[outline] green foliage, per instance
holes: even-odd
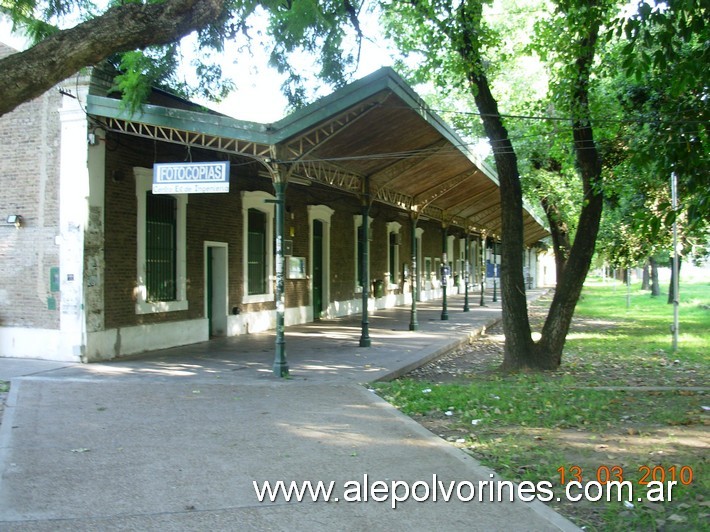
[[[4,14],[9,17],[13,24],[13,29],[17,31],[23,31],[33,42],[37,42],[56,32],[67,17],[78,11],[93,12],[96,7],[94,3],[88,0],[70,0],[66,1],[56,0],[52,1],[22,0],[15,1],[3,0],[0,3],[0,13]]]
[[[299,107],[305,104],[309,95],[306,85],[308,77],[301,66],[302,53],[313,58],[318,66],[316,77],[334,87],[342,86],[347,80],[358,64],[362,34],[359,26],[358,15],[362,6],[360,2],[351,0],[318,2],[314,0],[294,0],[286,3],[278,2],[267,5],[269,12],[269,33],[274,37],[270,60],[270,65],[276,68],[278,72],[288,76],[282,87],[291,107]]]
[[[225,98],[228,94],[234,90],[235,86],[234,82],[230,79],[224,76],[221,66],[217,64],[207,64],[200,62],[194,62],[193,64],[197,77],[203,81],[198,89],[190,92],[190,97],[195,94],[205,99],[215,101],[220,101]]]
[[[671,226],[674,220],[678,221],[682,254],[687,258],[703,253],[710,238],[708,227],[710,208],[707,191],[709,163],[707,141],[708,109],[707,105],[708,79],[704,68],[698,66],[706,59],[710,34],[697,19],[704,19],[706,8],[691,0],[665,4],[641,3],[637,12],[621,16],[611,23],[607,32],[600,71],[605,105],[617,109],[619,126],[608,151],[607,164],[609,175],[605,185],[606,206],[598,249],[616,266],[634,265],[657,253],[671,251]],[[670,195],[671,173],[678,175],[679,208],[677,212],[672,209]]]
[[[528,197],[534,198],[539,201],[543,199],[556,207],[557,211],[550,215],[559,217],[558,223],[566,225],[572,239],[573,239],[576,229],[579,212],[579,208],[583,201],[583,195],[579,181],[573,173],[571,165],[556,171],[551,171],[545,168],[532,168],[526,172],[522,179],[523,189]]]
[[[402,69],[414,83],[430,83],[445,94],[450,94],[455,91],[462,93],[470,93],[470,89],[466,76],[466,67],[455,47],[454,36],[461,31],[454,3],[446,1],[438,2],[400,2],[395,1],[385,3],[383,22],[387,37],[392,39],[403,56],[403,60],[398,63],[398,68]],[[482,28],[476,28],[480,39],[490,38],[491,34]]]
[[[121,73],[114,79],[114,89],[120,91],[124,96],[124,102],[131,111],[136,111],[147,99],[153,86],[166,85],[170,82],[177,65],[176,45],[161,47],[154,47],[148,50],[128,52],[120,55],[120,62],[118,66]]]
[[[679,97],[690,87],[707,87],[708,26],[708,4],[702,0],[675,0],[668,2],[652,1],[638,1],[636,12],[624,17],[620,17],[608,32],[618,38],[625,37],[626,41],[623,53],[625,59],[623,65],[627,73],[640,80],[650,71],[661,72],[671,69],[676,70],[674,78],[669,80],[668,91]]]
[[[594,35],[597,31],[590,31],[590,28],[598,29],[606,24],[616,12],[618,2],[614,0],[557,0],[551,16],[540,20],[536,26],[533,44],[534,49],[548,67],[550,78],[550,101],[561,116],[569,116],[573,121],[586,120],[590,114],[590,109],[573,107],[572,102],[579,100],[575,96],[579,91],[593,89],[595,82],[595,76],[591,76],[589,71],[579,69],[580,58],[587,54],[597,55],[598,44],[594,37],[591,41],[588,35]],[[592,87],[588,86],[591,77]]]
[[[707,126],[710,119],[710,112],[707,103],[710,80],[707,71],[710,49],[710,31],[707,24],[708,5],[699,0],[679,0],[670,2],[641,2],[635,14],[619,18],[606,35],[609,40],[619,39],[621,46],[615,66],[618,97],[630,122],[628,144],[631,153],[630,164],[634,171],[666,183],[673,171],[679,178],[679,192],[687,218],[686,225],[688,231],[707,230],[707,220],[710,216],[710,201],[708,197],[708,171],[710,167]],[[669,219],[667,210],[663,218]]]
[[[475,32],[472,46],[477,47],[488,78],[496,95],[504,123],[518,158],[524,194],[535,204],[542,198],[555,205],[570,233],[573,237],[582,200],[581,189],[576,173],[572,136],[572,119],[576,116],[593,114],[600,109],[605,116],[610,108],[598,99],[591,103],[592,109],[575,110],[570,107],[571,93],[580,81],[571,77],[582,45],[572,46],[590,25],[602,25],[614,15],[614,2],[561,2],[552,6],[547,0],[519,3],[514,0],[484,2],[479,14],[470,12],[476,28],[468,28],[461,12],[464,6],[453,2],[429,2],[393,3],[386,12],[385,25],[401,51],[412,57],[401,62],[410,79],[435,86],[438,98],[443,93],[468,103],[468,108],[473,107],[471,92],[476,90],[467,77],[471,64],[463,59],[459,49],[461,34]],[[456,125],[470,131],[480,131],[479,122],[472,113],[458,119]],[[613,130],[602,135],[602,139],[615,136]]]

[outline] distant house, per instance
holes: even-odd
[[[273,328],[280,311],[287,325],[362,312],[364,298],[373,309],[411,303],[414,287],[418,300],[441,297],[441,267],[446,263],[452,272],[446,283],[451,292],[462,289],[465,277],[477,287],[492,258],[493,242],[500,237],[500,207],[496,175],[469,152],[464,142],[390,69],[380,70],[275,123],[263,124],[234,120],[157,90],[140,113],[128,114],[98,68],[88,74],[77,76],[0,119],[0,222],[0,356],[27,357],[87,362]],[[525,212],[525,241],[532,246],[548,234],[538,220]],[[525,266],[530,285],[538,284],[536,252],[530,248]],[[282,256],[284,267],[281,287],[277,264]]]

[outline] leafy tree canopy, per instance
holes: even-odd
[[[602,71],[607,93],[606,102],[621,109],[621,125],[616,139],[617,151],[612,163],[612,178],[606,182],[607,207],[599,248],[615,265],[633,266],[659,253],[667,254],[672,251],[670,228],[673,221],[678,221],[681,254],[688,259],[706,252],[709,240],[710,201],[707,192],[710,185],[707,136],[709,87],[706,69],[710,39],[705,21],[708,7],[691,0],[686,2],[640,3],[636,13],[617,21],[607,35],[609,42]],[[678,181],[679,209],[673,210],[671,203],[671,177],[674,173]]]
[[[218,101],[234,88],[234,82],[224,76],[219,59],[226,42],[240,38],[245,43],[242,52],[247,53],[251,44],[271,46],[271,64],[288,77],[283,89],[294,106],[303,104],[309,95],[303,84],[305,75],[293,66],[292,56],[302,51],[312,53],[317,66],[317,76],[335,87],[345,82],[357,62],[362,35],[357,18],[361,7],[359,0],[334,0],[317,2],[310,0],[167,0],[139,1],[111,0],[104,5],[88,0],[0,0],[0,11],[11,19],[16,30],[23,31],[36,43],[31,49],[0,59],[0,91],[4,96],[0,109],[0,115],[42,93],[84,67],[97,64],[107,58],[120,72],[115,85],[133,110],[144,100],[151,86],[163,86],[189,98],[199,96]],[[196,59],[192,65],[197,80],[193,85],[178,77],[177,68],[186,56],[184,36],[195,34]],[[268,35],[255,34],[252,22],[258,13],[269,17]]]
[[[617,94],[629,123],[627,142],[631,154],[630,164],[636,174],[667,187],[672,173],[677,175],[679,183],[679,194],[687,219],[686,224],[690,229],[710,218],[710,198],[707,192],[710,185],[710,147],[708,143],[708,124],[710,120],[710,77],[707,66],[710,62],[710,30],[707,23],[710,5],[702,0],[676,0],[668,2],[639,2],[636,14],[619,20],[609,33],[609,38],[618,37],[622,44],[615,62]],[[665,202],[663,211],[668,215],[670,204]]]

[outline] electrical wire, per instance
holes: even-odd
[[[360,155],[316,158],[285,160],[277,160],[276,163],[291,164],[303,164],[329,162],[333,163],[347,161],[405,160],[415,157],[420,157],[424,158],[435,157],[439,158],[448,157],[459,157],[469,155],[461,150],[468,150],[473,144],[452,144],[448,149],[436,148],[426,148],[414,150],[395,152],[388,152]],[[512,155],[518,153],[513,149],[493,149],[493,155]],[[596,150],[600,150],[596,142],[594,146],[583,146],[575,148],[575,151]],[[682,140],[671,142],[665,142],[664,145],[686,145],[688,141]]]
[[[441,109],[435,109],[427,107],[420,107],[413,110],[425,113],[447,114],[451,115],[487,117],[498,117],[508,119],[538,121],[561,122],[572,122],[579,119],[574,117],[548,116],[500,113],[496,114],[482,113],[474,111],[464,111]],[[592,123],[601,124],[607,123],[620,124],[630,123],[631,124],[645,124],[650,123],[658,125],[706,124],[710,122],[710,120],[704,119],[691,120],[687,119],[681,120],[666,120],[654,118],[632,118],[590,117],[589,119]],[[399,106],[389,106],[387,107],[406,109],[413,109],[405,105]]]

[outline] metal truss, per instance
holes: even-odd
[[[99,120],[107,130],[120,133],[177,144],[203,148],[217,151],[249,157],[263,161],[273,158],[274,154],[273,145],[258,143],[197,132],[183,130],[171,127],[154,125],[108,117],[103,117]]]
[[[376,189],[375,195],[375,199],[380,202],[386,204],[409,211],[412,207],[413,203],[413,199],[411,196],[400,193],[388,188],[382,188]]]
[[[304,177],[315,182],[336,188],[343,191],[359,195],[362,191],[362,187],[363,177],[347,171],[335,165],[317,161],[305,161],[294,163],[294,175]]]

